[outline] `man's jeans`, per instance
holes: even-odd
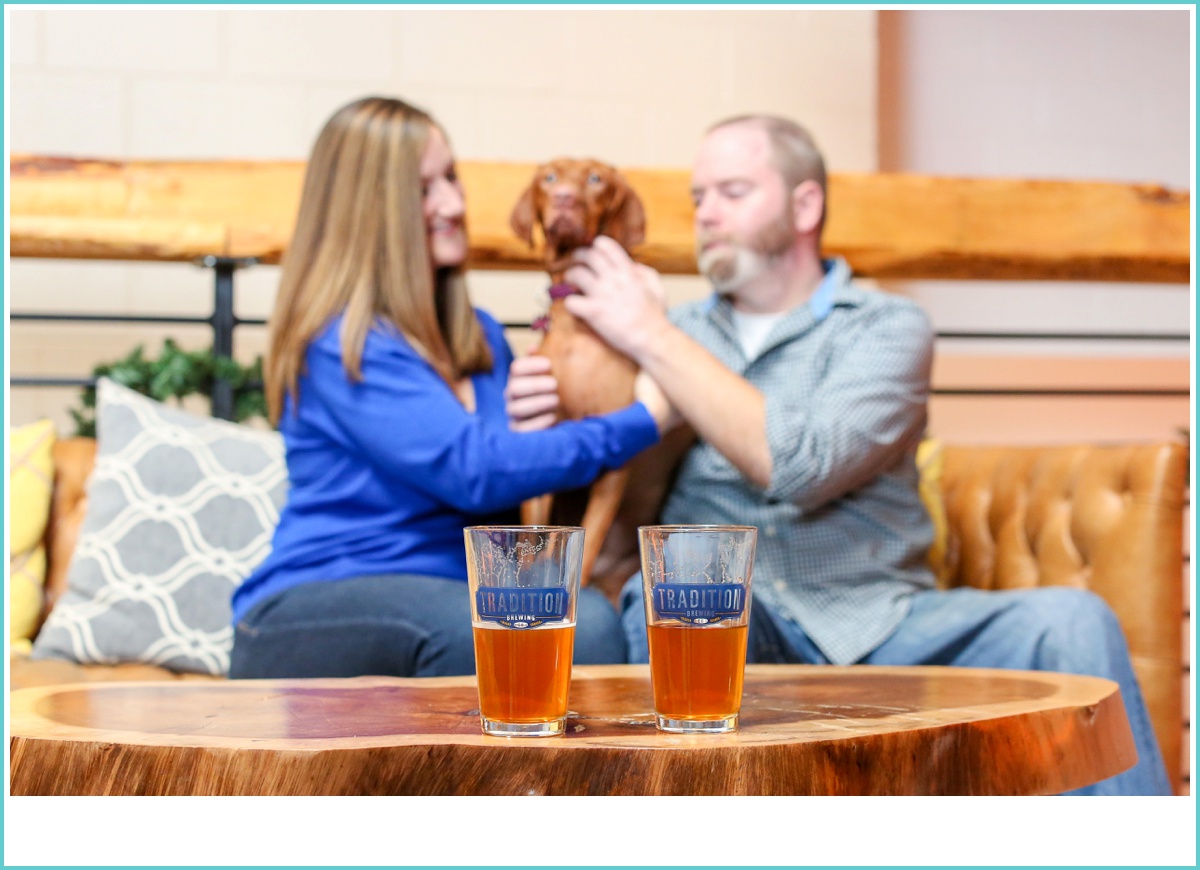
[[[1126,642],[1115,615],[1102,599],[1087,591],[1059,586],[1025,590],[987,591],[969,588],[922,592],[913,596],[911,611],[892,636],[858,663],[877,665],[937,665],[1053,671],[1102,677],[1118,683],[1140,760],[1131,770],[1068,794],[1109,795],[1164,795],[1172,792],[1146,707],[1132,669]],[[752,603],[747,662],[758,663],[826,664],[830,663],[799,626],[758,602]],[[622,589],[621,606],[631,662],[649,662],[641,579],[638,573]]]
[[[409,676],[445,676],[474,674],[475,668],[468,584],[462,581],[410,575],[392,575],[309,582],[285,591],[254,606],[236,626],[229,676],[236,678],[333,677],[368,675]],[[624,663],[625,644],[618,616],[602,592],[584,587],[579,596],[573,662],[580,664]]]

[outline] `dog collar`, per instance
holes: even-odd
[[[551,286],[548,291],[551,300],[559,300],[571,295],[579,293],[579,289],[569,283],[558,283]]]
[[[564,282],[551,285],[549,289],[549,296],[552,301],[562,299],[580,292],[576,287],[570,284]],[[550,324],[550,318],[546,314],[535,319],[531,324],[531,329],[538,331],[544,332],[548,331]]]

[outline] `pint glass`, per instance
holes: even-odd
[[[658,729],[683,733],[723,733],[737,728],[741,702],[751,599],[751,584],[757,529],[750,526],[675,526],[639,526],[639,535],[652,684]]]
[[[477,526],[464,529],[482,729],[485,733],[500,736],[552,736],[564,733],[572,660],[577,600],[581,577],[584,530],[578,527],[523,526]]]

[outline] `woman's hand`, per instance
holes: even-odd
[[[559,399],[557,381],[551,373],[551,362],[546,356],[528,355],[514,359],[510,367],[508,381],[504,391],[506,409],[509,419],[510,430],[521,432],[536,431],[548,428],[558,421]]]
[[[509,378],[504,393],[510,429],[519,432],[539,431],[558,423],[559,396],[557,390],[557,381],[551,373],[551,364],[548,358],[538,355],[515,358],[509,369]],[[635,399],[647,407],[662,435],[681,423],[682,419],[655,382],[642,371],[635,380]]]

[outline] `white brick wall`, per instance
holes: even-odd
[[[123,153],[126,149],[125,110],[127,102],[122,81],[118,75],[80,72],[47,71],[36,67],[14,65],[10,75],[10,144],[13,151],[45,153],[62,153],[69,148],[77,153],[107,155]],[[11,41],[20,42],[15,33]]]
[[[448,126],[461,156],[479,159],[534,159],[555,148],[594,152],[622,163],[682,165],[690,161],[697,132],[724,114],[767,107],[802,118],[816,130],[847,143],[845,152],[829,155],[842,169],[867,170],[875,168],[875,13],[870,11],[796,12],[787,10],[433,9],[190,9],[9,9],[14,102],[31,107],[13,122],[11,148],[92,154],[88,129],[105,117],[104,157],[173,155],[303,157],[328,114],[347,101],[370,92],[395,94],[425,105]],[[75,96],[88,80],[112,86],[115,94],[96,112],[81,117],[78,109],[97,98]],[[32,93],[41,82],[63,82],[53,95]],[[688,127],[688,137],[671,137],[678,126]],[[605,145],[622,150],[624,159],[607,153]]]
[[[330,112],[365,93],[397,94],[429,109],[443,122],[462,158],[530,161],[560,154],[589,154],[624,165],[687,167],[704,127],[731,113],[767,109],[808,123],[835,171],[870,171],[881,150],[890,168],[931,173],[1152,180],[1186,187],[1190,178],[1189,48],[1186,12],[1100,11],[912,11],[752,9],[237,9],[35,9],[7,8],[12,150],[125,158],[220,157],[303,158]],[[890,286],[921,301],[941,329],[963,331],[1180,331],[1190,322],[1190,296],[1185,288],[1011,283],[922,282]],[[195,267],[16,260],[11,265],[12,308],[204,314],[211,299],[212,276]],[[84,374],[135,334],[118,328],[72,327],[71,341],[49,342],[25,323],[12,328],[12,371]],[[1050,425],[1069,416],[1040,401],[1040,427],[1025,412],[1005,413],[1008,430],[940,402],[934,413],[939,435],[975,440],[1074,436],[1079,427]],[[939,353],[1187,358],[1186,345],[1106,345],[942,342]],[[538,276],[479,273],[471,283],[479,303],[517,320],[538,305]],[[264,318],[274,298],[277,269],[258,266],[237,276],[239,314]],[[64,422],[67,392],[17,390],[12,398],[14,421],[47,415]],[[1166,415],[1127,414],[1150,437],[1170,437],[1165,419],[1187,422],[1187,400],[1174,400]],[[236,342],[239,356],[249,358],[262,349],[261,331],[245,327]],[[669,282],[673,300],[706,292],[698,279],[674,278]],[[138,330],[152,349],[179,329]],[[882,56],[876,34],[887,15],[902,16],[903,28],[882,33]]]
[[[165,9],[149,14],[136,10],[69,9],[41,11],[45,44],[39,61],[48,69],[110,71],[127,75],[142,73],[176,73],[209,76],[221,74],[224,21],[220,12],[173,9]],[[19,28],[24,18],[14,14],[13,24]],[[22,37],[19,31],[13,34],[14,41]]]
[[[396,64],[393,17],[387,10],[368,11],[296,9],[285,14],[272,10],[248,10],[225,14],[228,62],[224,72],[233,81],[273,81],[291,84],[350,84],[389,81]]]
[[[687,166],[703,128],[724,115],[759,107],[784,112],[812,125],[838,169],[869,170],[875,168],[875,13],[869,11],[532,9],[6,9],[11,53],[11,150],[122,158],[304,158],[328,115],[346,102],[369,93],[396,94],[429,109],[447,127],[462,158],[533,161],[561,154],[588,154],[622,165]],[[202,315],[211,303],[212,279],[208,272],[183,264],[142,265],[18,260],[11,263],[11,305],[16,311],[78,310]],[[141,341],[156,351],[166,334],[196,345],[207,342],[202,329],[16,325],[12,331],[12,371],[22,374],[82,375]],[[533,274],[477,274],[472,283],[479,302],[507,319],[527,318],[538,303],[541,281]],[[75,390],[21,390],[12,395],[15,422],[51,415],[65,431]],[[239,315],[265,318],[273,301],[278,269],[258,266],[236,276]],[[237,355],[249,359],[262,350],[262,330],[243,327],[237,340]],[[697,279],[671,279],[673,299],[704,292]]]

